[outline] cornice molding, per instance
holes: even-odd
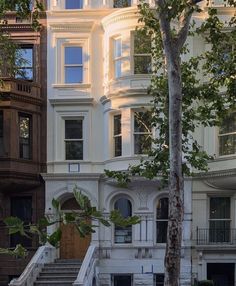
[[[49,99],[49,101],[52,106],[69,105],[93,105],[94,101],[94,98],[59,98],[55,99]]]
[[[15,94],[11,92],[7,93],[0,92],[0,99],[7,99],[11,100],[13,99],[19,102],[23,102],[35,105],[41,106],[43,102],[44,101],[40,98],[36,98],[32,96],[29,95]]]
[[[45,181],[57,181],[71,180],[100,180],[101,176],[101,174],[99,173],[62,173],[58,174],[52,173],[41,173],[41,175]]]
[[[65,23],[67,22],[60,23],[51,23],[49,24],[50,28],[53,32],[66,32],[70,31],[77,32],[91,32],[95,23],[94,21],[88,21],[84,20],[86,21],[82,21],[74,23]]]
[[[138,10],[136,6],[132,6],[134,7],[124,8],[120,9],[107,16],[101,21],[104,28],[105,29],[110,25],[114,23],[130,19],[134,19],[137,21],[140,17],[138,14]]]

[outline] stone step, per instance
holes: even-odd
[[[63,277],[67,276],[68,277],[77,277],[78,272],[68,272],[70,273],[66,272],[65,273],[57,272],[41,272],[39,277]]]
[[[63,276],[57,277],[51,276],[43,277],[39,276],[36,281],[37,282],[42,282],[46,281],[48,282],[53,281],[53,282],[57,281],[61,282],[64,281],[73,283],[76,279],[77,276],[72,276],[74,277],[68,276]]]
[[[43,268],[41,272],[42,273],[68,273],[72,274],[73,273],[77,273],[79,272],[79,268],[70,268],[68,269],[64,268],[60,269],[56,268]]]
[[[71,286],[73,285],[72,282],[68,282],[62,281],[63,282],[56,281],[52,282],[54,281],[47,282],[49,281],[46,281],[42,282],[36,282],[35,281],[34,286],[59,286],[57,285],[62,286]]]
[[[78,259],[57,259],[56,258],[55,263],[69,263],[82,264],[82,260]]]

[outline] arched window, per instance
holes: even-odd
[[[132,241],[132,226],[123,227],[117,226],[115,226],[115,230],[114,239],[115,243],[131,243]],[[132,205],[130,201],[128,199],[124,198],[119,198],[115,203],[114,208],[120,212],[122,216],[126,218],[132,216]]]
[[[156,210],[156,242],[159,243],[166,243],[167,237],[168,216],[168,198],[162,198],[160,199],[159,199]]]

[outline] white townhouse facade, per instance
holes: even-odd
[[[69,259],[83,259],[87,261],[88,274],[85,285],[116,286],[163,285],[164,274],[164,260],[168,206],[168,189],[158,190],[158,182],[134,178],[127,188],[120,188],[113,181],[104,177],[104,169],[115,170],[125,170],[131,164],[138,163],[140,158],[145,155],[150,147],[150,137],[155,135],[150,125],[150,115],[149,110],[151,98],[147,94],[147,88],[150,83],[150,41],[135,31],[138,25],[137,0],[118,1],[114,0],[48,0],[47,15],[48,38],[47,47],[47,91],[48,96],[47,109],[47,174],[42,174],[46,184],[46,200],[45,213],[53,215],[52,198],[60,199],[63,209],[69,211],[75,209],[73,198],[73,190],[75,186],[90,198],[92,204],[107,214],[113,209],[119,209],[123,215],[139,215],[141,220],[140,224],[125,228],[99,226],[96,232],[89,238],[81,240],[73,227],[64,226],[61,245],[56,258]],[[215,162],[210,164],[210,172],[206,175],[200,175],[193,179],[185,179],[183,246],[181,257],[181,285],[191,285],[193,279],[228,279],[226,286],[236,285],[235,278],[236,253],[235,184],[236,159],[234,155],[236,150],[235,130],[225,128],[225,134],[215,128],[199,128],[197,134],[204,148],[212,154],[217,154]],[[193,39],[190,43],[190,53],[194,54],[207,48],[203,42]],[[228,137],[223,136],[229,136],[234,145],[229,154],[225,150]],[[220,7],[223,16],[232,12],[226,7]],[[220,269],[233,269],[227,277]],[[218,228],[224,230],[223,237],[218,232]],[[222,276],[217,278],[217,270]],[[219,1],[215,6],[221,6]],[[155,1],[149,0],[151,5]]]

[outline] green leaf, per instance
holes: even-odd
[[[52,206],[58,211],[60,210],[60,202],[57,200],[53,198],[52,202]]]
[[[48,236],[47,240],[51,245],[55,247],[59,247],[59,243],[61,239],[62,233],[61,229],[59,227],[57,230],[52,233],[52,234]]]

